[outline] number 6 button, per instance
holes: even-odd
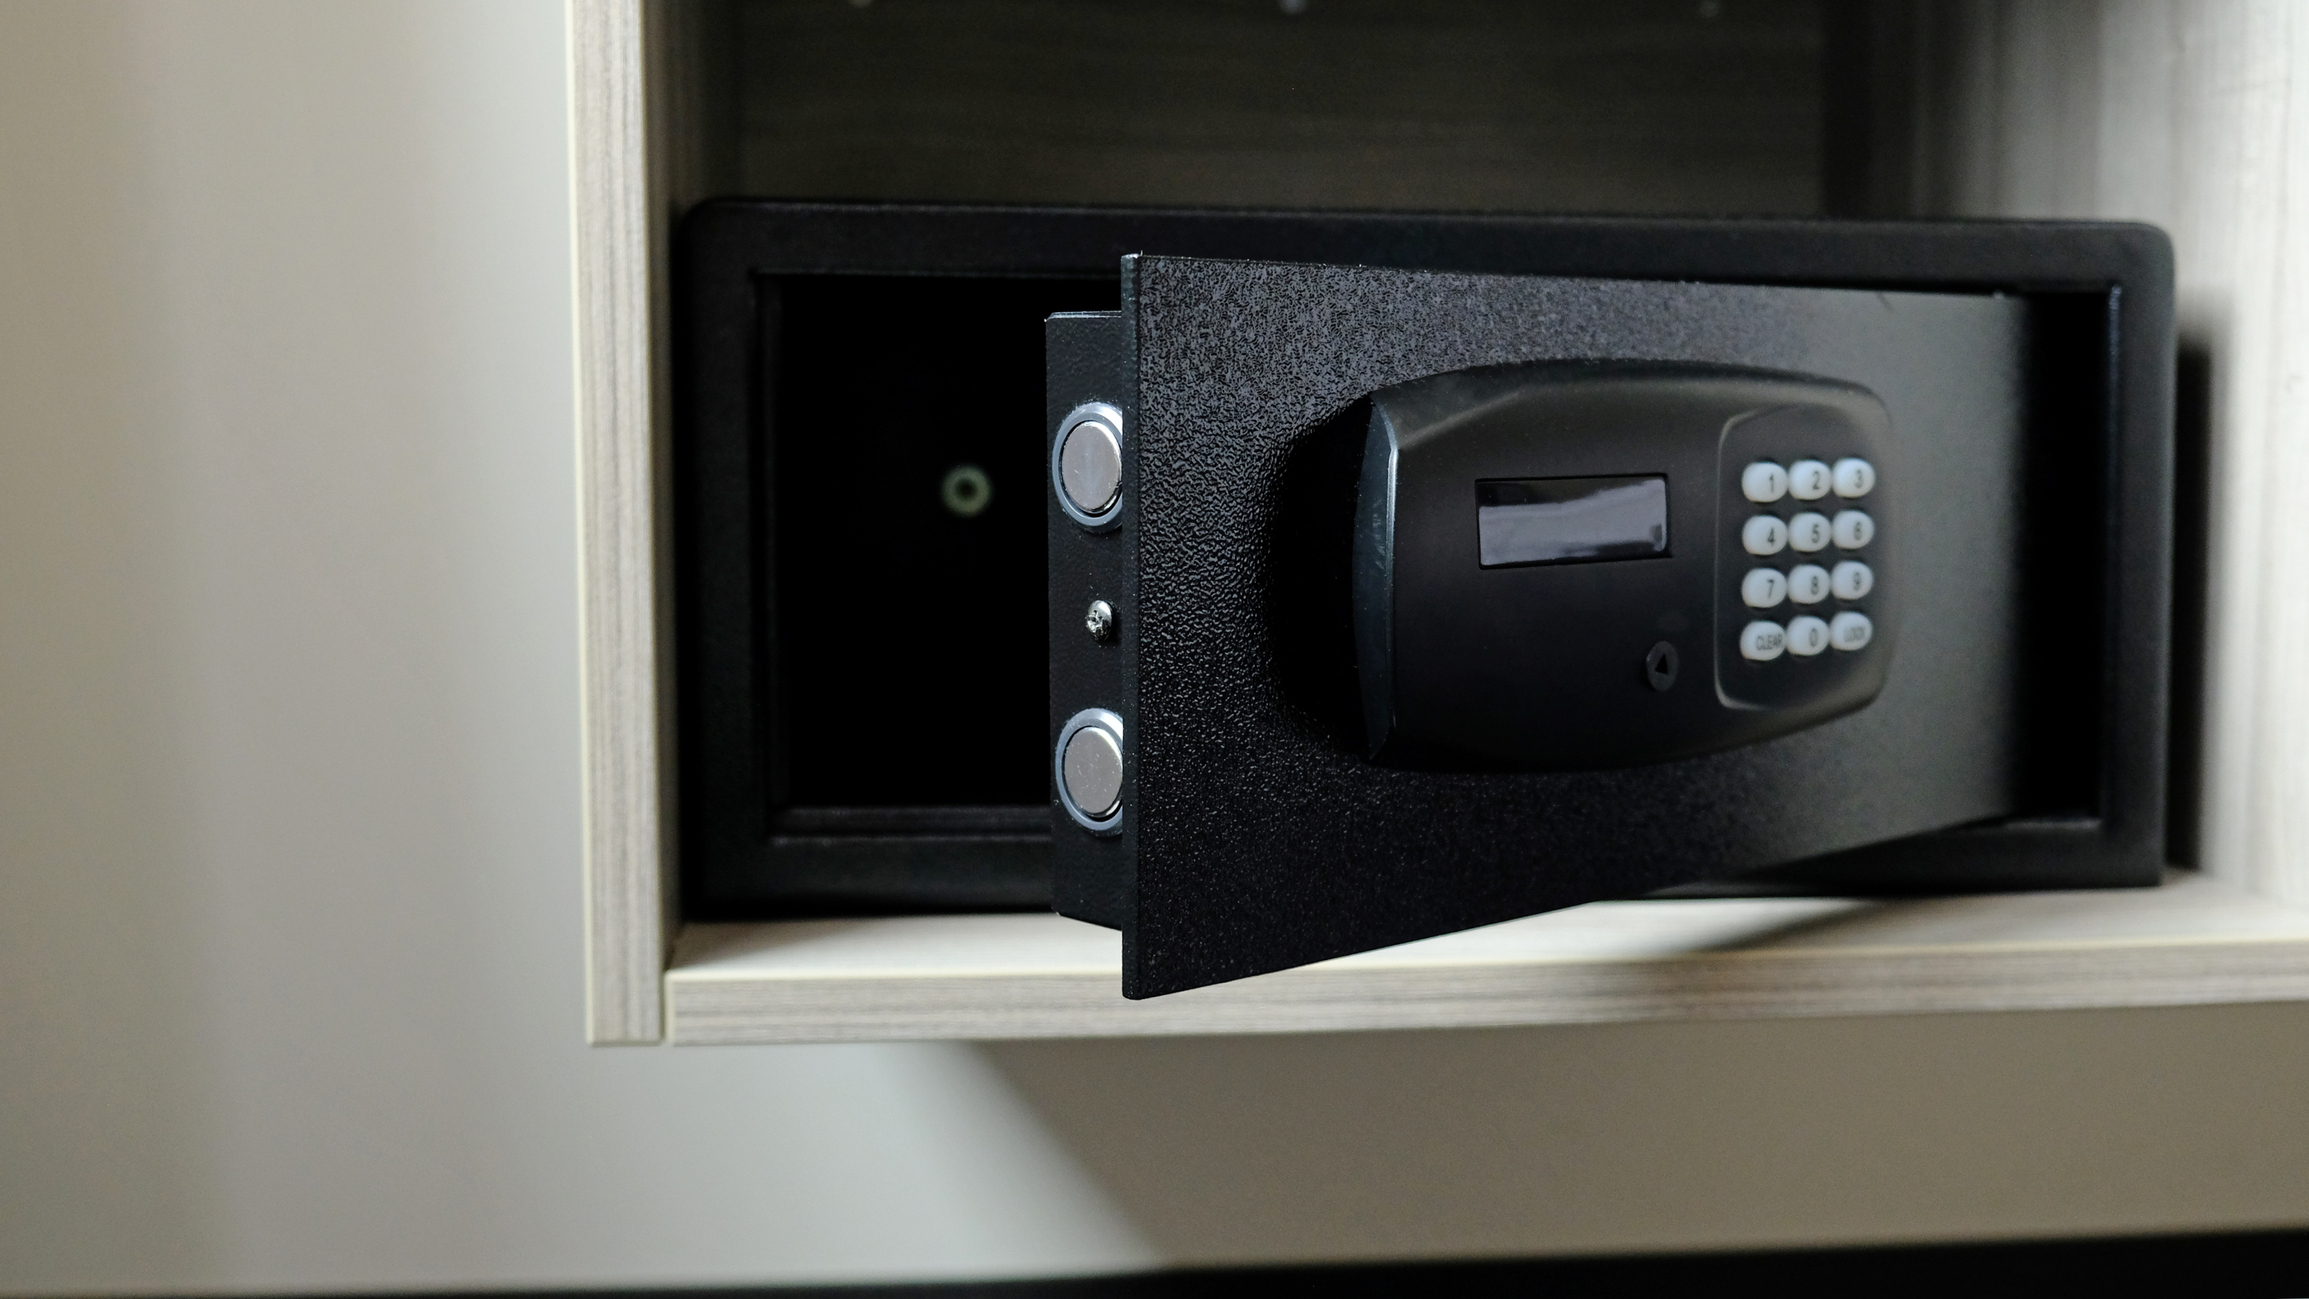
[[[1860,510],[1843,510],[1835,516],[1832,527],[1835,545],[1843,549],[1856,549],[1864,547],[1873,539],[1874,525],[1871,516]]]

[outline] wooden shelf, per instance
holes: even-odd
[[[1052,915],[929,916],[689,927],[679,935],[666,981],[668,1039],[693,1044],[1332,1031],[1626,1021],[2169,1005],[2309,998],[2309,913],[2185,872],[2158,889],[2044,893],[1890,901],[1802,898],[1667,900],[1594,904],[1139,1003],[1119,997],[1119,935]]]

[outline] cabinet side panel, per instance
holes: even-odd
[[[662,514],[655,496],[663,479],[664,238],[649,162],[645,9],[633,0],[573,0],[568,10],[580,539],[580,593],[588,1039],[596,1044],[656,1042],[662,1036],[660,982],[667,942],[663,797],[660,636],[666,621],[659,573]]]

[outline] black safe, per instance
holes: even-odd
[[[1150,996],[1581,902],[1687,888],[1938,892],[2154,884],[2164,864],[2174,353],[2170,246],[2157,230],[2120,224],[1725,221],[972,208],[724,201],[694,210],[679,239],[675,490],[682,906],[693,919],[1044,907],[1123,931],[1125,996]]]

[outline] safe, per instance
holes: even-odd
[[[679,239],[675,491],[682,907],[694,919],[1042,907],[1122,931],[1124,996],[1147,997],[1597,899],[1714,891],[1942,892],[2154,884],[2165,864],[2175,356],[2170,245],[2155,229],[2125,224],[1738,221],[1002,208],[721,201],[694,210]]]

